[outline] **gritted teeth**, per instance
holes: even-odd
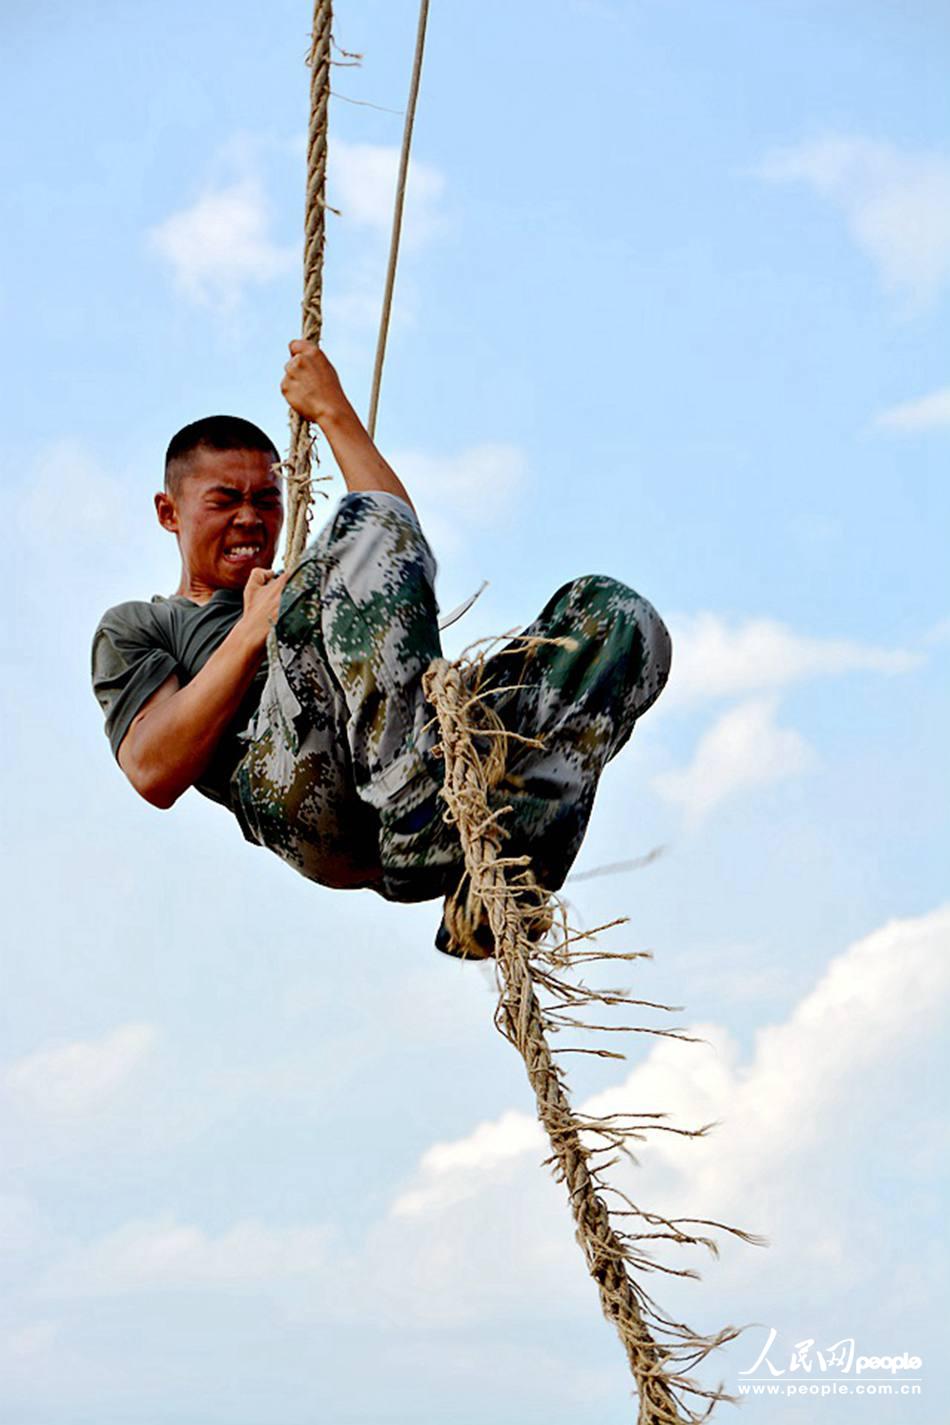
[[[246,545],[235,546],[225,550],[226,555],[233,557],[251,557],[260,553],[263,546],[258,544],[244,544]]]

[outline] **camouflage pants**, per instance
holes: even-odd
[[[268,647],[268,675],[258,712],[245,735],[249,746],[232,779],[232,804],[248,840],[269,847],[308,878],[335,887],[370,887],[389,900],[414,901],[440,896],[457,884],[462,864],[456,833],[442,820],[442,761],[431,754],[439,735],[421,689],[422,675],[433,658],[441,656],[434,585],[436,563],[411,507],[395,496],[374,492],[347,494],[285,585],[280,613]],[[506,779],[493,794],[497,805],[508,805],[506,853],[530,855],[539,882],[553,891],[561,885],[582,843],[601,771],[664,688],[670,668],[670,636],[652,605],[621,582],[589,575],[562,586],[524,633],[571,638],[571,648],[543,644],[526,652],[513,642],[488,660],[483,688],[507,728],[544,739],[542,749],[510,743]]]

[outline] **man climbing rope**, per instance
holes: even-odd
[[[322,428],[349,491],[292,572],[272,573],[284,510],[275,447],[259,428],[233,417],[211,417],[184,428],[168,445],[164,490],[154,497],[159,523],[178,538],[182,575],[175,595],[121,604],[105,613],[93,639],[93,684],[117,761],[136,790],[155,807],[169,808],[190,785],[233,810],[248,840],[270,848],[306,877],[332,887],[370,888],[393,901],[421,901],[453,892],[464,869],[456,833],[443,819],[438,732],[422,690],[423,673],[441,655],[434,588],[436,565],[407,492],[368,435],[324,353],[307,341],[293,341],[281,388],[293,410]],[[487,660],[481,691],[505,727],[527,741],[511,740],[505,777],[494,791],[507,833],[506,854],[528,855],[539,886],[559,889],[583,840],[601,770],[662,691],[670,669],[670,636],[652,604],[615,580],[589,575],[561,587],[521,637]],[[443,925],[436,943],[451,954],[460,951]]]

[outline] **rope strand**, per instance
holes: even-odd
[[[541,1004],[538,991],[542,986],[557,1004],[636,1004],[645,1002],[566,981],[555,972],[572,964],[571,937],[562,908],[563,938],[554,948],[538,948],[536,930],[552,923],[551,898],[537,886],[522,860],[503,857],[504,830],[489,804],[489,793],[505,770],[504,742],[490,737],[484,759],[475,746],[497,722],[497,714],[477,696],[482,660],[464,660],[434,660],[424,676],[424,695],[435,706],[445,767],[446,819],[456,826],[464,855],[468,889],[464,901],[458,896],[446,902],[446,923],[466,946],[480,915],[487,915],[493,938],[500,997],[494,1019],[499,1030],[521,1054],[536,1101],[538,1116],[548,1135],[556,1176],[567,1185],[579,1245],[600,1295],[603,1312],[619,1333],[639,1395],[638,1425],[677,1425],[704,1420],[717,1401],[734,1399],[721,1389],[707,1389],[685,1373],[739,1333],[731,1326],[704,1338],[662,1315],[629,1269],[685,1275],[646,1256],[637,1245],[641,1237],[660,1236],[685,1244],[715,1245],[682,1229],[681,1223],[631,1206],[632,1214],[665,1229],[662,1233],[624,1233],[615,1228],[604,1197],[615,1190],[604,1181],[597,1157],[606,1149],[588,1146],[581,1133],[597,1135],[611,1149],[626,1150],[626,1139],[639,1139],[660,1115],[631,1115],[633,1122],[625,1126],[618,1114],[599,1119],[574,1112],[548,1037],[566,1024],[598,1029]],[[709,1224],[752,1242],[750,1235],[721,1223]],[[707,1402],[701,1414],[687,1402],[687,1397]],[[702,1137],[707,1127],[674,1131]],[[653,1030],[671,1037],[688,1037],[676,1030]],[[577,962],[595,957],[579,953]]]
[[[310,68],[310,118],[308,131],[302,313],[301,331],[304,338],[319,345],[322,332],[322,289],[325,242],[326,178],[330,84],[332,0],[315,0],[311,45],[307,62]],[[287,530],[284,568],[293,569],[305,547],[310,525],[312,497],[312,465],[316,460],[314,435],[308,422],[292,409],[290,417],[290,448],[284,467],[287,478]]]

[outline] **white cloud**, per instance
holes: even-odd
[[[156,1040],[155,1030],[147,1024],[128,1024],[95,1041],[80,1041],[32,1053],[9,1066],[1,1077],[4,1088],[13,1102],[30,1110],[56,1117],[72,1117],[93,1113],[117,1094],[148,1057]]]
[[[847,640],[803,637],[776,620],[750,619],[733,627],[714,613],[702,612],[696,615],[670,618],[674,649],[673,671],[665,698],[668,706],[671,701],[690,701],[776,689],[813,678],[837,675],[853,671],[869,671],[897,675],[918,665],[920,656],[901,650],[886,649]]]
[[[296,247],[276,244],[270,235],[270,213],[260,180],[253,176],[244,176],[229,185],[207,189],[191,206],[173,214],[149,231],[148,244],[170,266],[176,286],[186,297],[198,303],[225,310],[233,309],[240,301],[248,285],[264,283],[285,272],[300,260]]]
[[[526,482],[527,463],[523,452],[514,445],[502,443],[484,443],[448,456],[436,456],[417,450],[394,452],[392,459],[417,505],[424,528],[433,546],[442,553],[452,554],[461,547],[472,529],[484,529],[504,523],[515,507]]]
[[[397,1197],[392,1206],[393,1216],[410,1216],[425,1212],[434,1203],[445,1207],[448,1195],[454,1202],[477,1191],[477,1178],[470,1175],[492,1170],[501,1164],[526,1152],[542,1150],[546,1141],[539,1123],[519,1112],[509,1111],[494,1121],[481,1124],[467,1137],[447,1143],[436,1143],[426,1151],[420,1162],[421,1184]]]
[[[890,407],[876,417],[875,425],[881,428],[905,432],[913,432],[950,426],[950,387],[945,387],[927,396]]]
[[[377,330],[384,287],[385,263],[392,220],[399,156],[397,147],[347,142],[339,138],[330,140],[328,168],[328,199],[340,213],[334,220],[334,238],[328,252],[331,265],[338,254],[343,258],[325,294],[325,313],[336,330],[335,347],[361,352],[365,336]],[[436,167],[413,157],[410,163],[403,218],[400,265],[391,320],[391,332],[413,322],[421,296],[413,278],[413,265],[404,260],[449,229],[444,201],[445,177]]]
[[[39,1321],[14,1329],[0,1337],[0,1360],[4,1360],[10,1366],[28,1364],[35,1367],[40,1358],[48,1356],[57,1339],[59,1329],[55,1322]]]
[[[169,215],[147,232],[147,245],[169,267],[176,287],[190,301],[227,313],[236,309],[250,286],[264,284],[301,265],[300,243],[283,244],[273,238],[273,215],[258,171],[261,161],[261,141],[240,134],[219,152],[217,159],[238,172],[235,180],[206,186],[191,205]],[[328,157],[328,202],[339,211],[328,231],[330,261],[339,253],[343,261],[326,294],[327,310],[344,326],[374,327],[378,321],[383,267],[392,217],[399,158],[398,147],[349,142],[331,138]],[[447,229],[444,203],[445,177],[435,166],[413,158],[409,168],[402,234],[403,253],[426,244]],[[395,321],[405,320],[414,298],[404,272],[400,279]]]
[[[733,625],[709,611],[690,616],[673,616],[670,620],[674,651],[672,677],[665,697],[667,706],[760,693],[768,694],[807,680],[860,671],[897,675],[920,665],[921,655],[900,649],[889,649],[842,639],[822,639],[803,636],[773,619],[749,619]],[[701,738],[690,766],[655,777],[653,785],[664,799],[681,805],[691,823],[699,823],[718,803],[743,790],[770,785],[806,770],[814,763],[813,752],[799,732],[776,725],[774,696],[748,699],[724,714]]]
[[[700,740],[690,765],[682,770],[664,773],[652,779],[654,787],[663,798],[682,806],[690,823],[696,825],[716,806],[740,792],[771,785],[807,770],[813,764],[814,754],[805,740],[796,730],[775,725],[775,699],[754,699],[743,703],[723,714]]]
[[[625,1085],[596,1098],[594,1112],[615,1112],[619,1102],[659,1101],[679,1123],[712,1117],[723,1120],[722,1127],[706,1139],[686,1143],[664,1135],[650,1148],[653,1158],[666,1158],[698,1201],[712,1200],[719,1208],[739,1207],[755,1182],[782,1182],[790,1193],[795,1193],[796,1161],[814,1150],[832,1153],[841,1123],[874,1110],[861,1092],[862,1076],[876,1064],[896,1063],[900,1050],[925,1036],[941,1020],[950,988],[950,906],[919,917],[890,921],[833,958],[813,989],[803,997],[786,1020],[757,1031],[752,1059],[743,1064],[736,1043],[719,1027],[700,1028],[710,1043],[684,1046],[662,1041],[646,1063],[632,1074]]]
[[[11,621],[5,634],[17,658],[29,657],[40,640],[57,649],[57,658],[47,666],[37,665],[28,691],[40,707],[53,706],[78,686],[75,672],[87,661],[92,632],[103,611],[123,598],[172,588],[178,556],[173,537],[159,529],[152,507],[151,492],[162,484],[161,465],[151,479],[123,448],[105,463],[84,441],[65,436],[43,445],[11,486],[13,524],[16,535],[13,558],[23,616],[16,625]],[[51,579],[72,593],[53,613],[44,592]],[[22,631],[32,629],[31,639]]]
[[[662,1039],[624,1081],[586,1099],[580,1111],[596,1115],[664,1112],[674,1127],[693,1127],[716,1121],[715,1131],[700,1139],[656,1132],[640,1152],[638,1199],[644,1200],[644,1181],[653,1206],[670,1215],[702,1213],[754,1230],[774,1231],[785,1210],[812,1211],[807,1187],[815,1154],[821,1155],[826,1178],[848,1160],[854,1133],[875,1114],[875,1104],[864,1089],[873,1068],[888,1066],[899,1082],[902,1055],[942,1023],[950,990],[950,905],[918,917],[890,921],[832,958],[822,975],[784,1021],[760,1029],[747,1059],[726,1029],[713,1023],[690,1026],[703,1043]],[[493,1212],[488,1195],[497,1182],[513,1202],[527,1196],[543,1142],[534,1117],[510,1111],[459,1139],[436,1145],[422,1156],[413,1182],[396,1200],[393,1210],[403,1219],[423,1215],[429,1235],[438,1235],[440,1211],[459,1216],[458,1200],[468,1199],[462,1217]],[[790,1267],[804,1251],[848,1255],[847,1222],[812,1224],[804,1242],[783,1224]],[[752,1203],[771,1220],[749,1221]],[[769,1271],[785,1270],[773,1254]]]
[[[324,312],[338,330],[334,342],[334,352],[345,342],[349,342],[355,352],[362,352],[364,335],[377,332],[383,293],[383,272],[381,254],[350,251],[341,282],[331,284],[324,296]],[[411,288],[407,293],[402,272],[397,283],[399,301],[394,303],[391,325],[410,324],[415,314],[415,295]],[[353,333],[359,333],[360,340],[353,342]]]
[[[939,620],[922,635],[923,642],[927,644],[940,644],[950,641],[950,617]]]
[[[837,955],[784,1020],[761,1028],[746,1054],[726,1029],[716,1024],[692,1026],[705,1042],[661,1041],[622,1081],[582,1102],[583,1113],[665,1112],[674,1126],[691,1127],[716,1119],[720,1126],[703,1140],[652,1133],[635,1170],[616,1165],[610,1178],[646,1205],[672,1215],[703,1215],[775,1235],[773,1250],[762,1257],[741,1248],[743,1296],[749,1302],[750,1272],[757,1268],[782,1289],[813,1293],[815,1272],[833,1260],[838,1297],[867,1260],[860,1210],[871,1205],[854,1197],[853,1180],[866,1171],[858,1134],[877,1130],[879,1103],[867,1086],[884,1070],[897,1086],[907,1079],[906,1057],[940,1026],[950,994],[950,906],[916,918],[891,921]],[[133,1222],[64,1256],[40,1284],[41,1297],[181,1289],[265,1289],[288,1321],[450,1329],[490,1321],[495,1327],[543,1308],[548,1319],[589,1317],[591,1298],[580,1255],[572,1241],[563,1190],[539,1164],[547,1151],[532,1113],[510,1111],[464,1136],[431,1147],[386,1217],[373,1223],[351,1250],[318,1224],[278,1228],[246,1220],[215,1236],[171,1217]],[[913,1095],[903,1114],[903,1129],[912,1135],[916,1121]],[[842,1179],[841,1199],[832,1199],[825,1184]]]
[[[112,542],[127,533],[128,492],[114,475],[107,471],[83,444],[74,438],[62,437],[42,447],[38,452],[27,479],[21,487],[15,509],[16,519],[22,533],[47,547],[52,544],[77,546],[90,540]]]
[[[333,206],[339,208],[344,226],[350,223],[388,238],[391,228],[399,160],[398,147],[348,142],[337,138],[330,141],[328,160],[328,188]],[[445,187],[445,177],[434,165],[412,158],[409,165],[403,223],[403,242],[417,246],[439,234],[446,224],[442,203]]]
[[[0,1194],[0,1252],[19,1252],[29,1249],[38,1237],[40,1225],[40,1215],[34,1203],[21,1194]]]
[[[216,1238],[196,1227],[180,1224],[168,1216],[156,1220],[133,1222],[84,1247],[76,1249],[57,1265],[42,1286],[45,1295],[96,1295],[147,1290],[252,1286],[312,1274],[326,1267],[328,1232],[322,1227],[271,1228],[251,1220],[240,1222]]]
[[[941,153],[905,151],[892,144],[855,137],[833,136],[772,152],[758,170],[759,176],[773,182],[804,182],[832,202],[844,213],[852,237],[875,265],[887,289],[907,295],[917,307],[936,298],[950,279],[950,158]]]

